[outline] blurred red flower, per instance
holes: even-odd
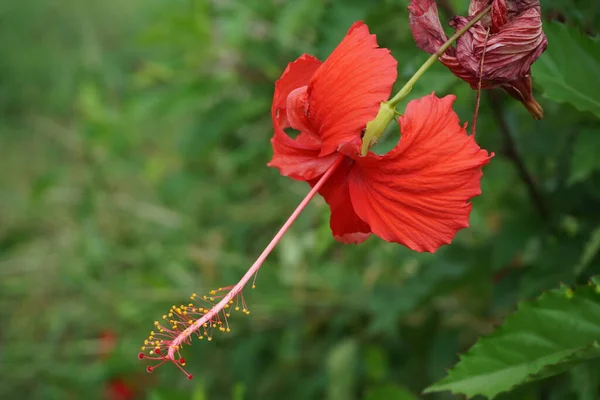
[[[108,400],[130,400],[135,398],[135,391],[131,385],[126,382],[121,376],[116,376],[107,380],[104,386],[105,393],[104,397]],[[99,347],[98,355],[100,359],[105,360],[111,357],[117,343],[117,334],[113,331],[108,329],[100,332],[98,339]]]
[[[289,64],[276,84],[272,108],[274,135],[271,141],[275,155],[268,166],[278,168],[281,174],[314,185],[323,174],[336,163],[341,163],[319,191],[331,208],[330,225],[335,239],[345,243],[361,243],[372,233],[388,241],[400,243],[414,250],[432,252],[451,241],[459,229],[467,227],[471,206],[469,199],[480,194],[481,167],[492,157],[477,145],[473,136],[469,136],[452,109],[454,95],[439,99],[433,94],[409,103],[404,115],[399,118],[401,138],[395,148],[385,155],[377,155],[370,151],[365,157],[360,156],[361,135],[367,123],[375,118],[382,102],[388,98],[397,75],[397,63],[387,49],[378,48],[375,36],[370,34],[365,24],[358,22],[351,27],[346,36],[324,63],[306,54]],[[293,139],[285,131],[287,127],[301,132]]]
[[[440,61],[445,65],[457,76],[470,84],[473,89],[477,88],[481,77],[482,89],[500,87],[518,100],[522,102],[535,119],[543,118],[543,110],[532,96],[531,66],[547,48],[547,40],[542,29],[541,13],[539,0],[472,0],[469,7],[469,17],[454,17],[449,23],[454,29],[459,30],[466,26],[471,19],[491,4],[491,12],[478,22],[456,41],[456,48],[451,47],[440,57]],[[428,53],[434,54],[448,39],[441,25],[434,0],[412,0],[409,8],[411,29],[417,46]],[[481,66],[482,56],[485,60]]]
[[[135,393],[131,387],[123,380],[120,378],[114,378],[106,383],[105,389],[106,391],[105,398],[108,400],[130,400],[135,398]]]

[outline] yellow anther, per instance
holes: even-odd
[[[237,305],[235,308],[236,311],[239,311],[240,309],[239,305],[238,307]]]
[[[212,337],[210,336],[208,337],[207,338],[208,341],[212,341]]]
[[[230,332],[231,331],[229,327],[227,327],[226,330],[226,332]]]
[[[252,286],[252,289],[255,289],[256,287],[256,286],[254,283]]]
[[[144,344],[147,345],[148,345],[148,340],[144,340]]]
[[[216,291],[215,290],[211,290],[209,293],[209,294],[214,295],[216,294]]]

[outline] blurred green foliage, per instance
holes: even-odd
[[[535,93],[547,113],[543,121],[534,122],[524,108],[501,92],[484,94],[478,124],[478,143],[497,155],[485,169],[481,196],[473,200],[472,225],[434,255],[418,254],[374,237],[361,246],[344,246],[333,241],[328,226],[329,209],[321,198],[313,201],[260,271],[256,289],[245,294],[253,315],[232,319],[232,333],[217,335],[211,343],[198,342],[184,351],[194,380],[188,382],[175,367],[166,366],[149,376],[135,356],[153,321],[171,306],[197,293],[236,282],[307,191],[305,183],[291,181],[265,166],[271,157],[269,113],[273,84],[287,64],[306,51],[324,60],[354,21],[364,19],[399,61],[399,86],[427,59],[412,43],[406,8],[408,0],[161,0],[5,1],[0,4],[0,315],[0,398],[64,399],[81,398],[120,399],[113,392],[123,385],[138,399],[415,399],[423,389],[438,380],[480,336],[490,333],[521,302],[561,284],[583,284],[600,271],[600,177],[599,92],[591,89],[583,106],[552,85],[577,77],[574,88],[589,90],[600,75],[599,3],[580,0],[541,1],[545,16],[566,26],[551,28],[549,49],[539,62],[544,71]],[[598,399],[600,363],[591,360],[552,378],[534,382],[499,397],[505,399]],[[476,94],[439,64],[421,80],[411,95],[456,93],[456,110],[463,121],[471,121]],[[466,0],[443,2],[464,14]],[[448,393],[427,395],[434,400],[454,398]],[[562,75],[556,77],[548,65],[556,65]],[[398,139],[390,131],[387,144]]]

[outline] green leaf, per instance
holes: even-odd
[[[558,102],[571,104],[580,111],[589,111],[600,118],[600,80],[591,78],[600,75],[600,55],[598,39],[589,37],[578,31],[558,23],[544,24],[544,30],[549,41],[548,49],[532,67],[534,80],[543,88],[545,97]]]
[[[549,377],[565,371],[579,362],[600,356],[600,287],[596,285],[579,287],[575,290],[564,288],[548,291],[535,301],[521,304],[518,310],[507,318],[504,324],[489,336],[480,339],[462,358],[443,380],[427,388],[425,393],[448,390],[471,397],[479,394],[491,398],[524,383]]]

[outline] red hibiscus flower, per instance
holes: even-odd
[[[547,48],[547,40],[542,29],[541,13],[539,0],[471,0],[469,8],[469,17],[454,17],[449,24],[458,31],[466,26],[471,19],[491,4],[491,12],[478,22],[457,40],[455,48],[451,47],[438,59],[457,76],[470,84],[473,89],[477,89],[480,79],[483,89],[500,87],[523,104],[535,119],[541,119],[544,112],[532,95],[531,66]],[[436,4],[433,0],[412,0],[409,7],[411,29],[417,46],[428,53],[434,53],[448,40],[439,20]]]
[[[150,372],[170,361],[191,380],[193,376],[184,369],[186,362],[179,351],[195,336],[211,341],[213,332],[228,332],[231,310],[249,314],[242,292],[291,225],[315,195],[320,192],[331,208],[331,228],[336,239],[345,243],[360,243],[373,233],[388,241],[397,242],[415,250],[432,252],[442,245],[450,242],[458,230],[467,226],[471,205],[468,200],[480,193],[481,168],[492,158],[476,144],[473,136],[469,136],[451,107],[455,97],[436,98],[433,94],[409,103],[404,114],[399,119],[401,137],[395,148],[385,155],[378,155],[368,151],[368,147],[384,130],[396,113],[392,107],[403,92],[386,102],[397,74],[397,63],[387,49],[378,48],[375,37],[361,21],[351,27],[346,36],[324,63],[305,54],[288,66],[276,84],[271,114],[275,133],[271,141],[275,154],[269,165],[279,169],[282,174],[310,183],[312,188],[247,271],[235,285],[218,288],[206,296],[191,295],[191,303],[172,307],[154,327],[138,354],[139,359],[156,362],[146,368]],[[293,139],[285,131],[287,127],[300,132]]]
[[[397,63],[387,49],[378,48],[375,37],[361,21],[351,27],[346,36],[325,62],[305,54],[289,65],[276,83],[272,109],[274,135],[271,141],[275,153],[269,166],[277,168],[284,175],[314,185],[329,168],[337,168],[319,191],[331,208],[330,225],[335,239],[345,243],[361,243],[372,233],[388,241],[400,243],[414,250],[432,252],[442,245],[450,242],[458,230],[467,226],[471,207],[469,199],[480,194],[481,167],[492,157],[475,143],[474,136],[469,136],[452,109],[454,96],[439,98],[433,94],[409,103],[404,114],[399,120],[401,138],[395,148],[385,155],[377,155],[370,151],[365,157],[360,156],[361,135],[367,123],[375,118],[382,102],[388,98],[397,75]],[[285,131],[287,127],[301,132],[293,139]]]

